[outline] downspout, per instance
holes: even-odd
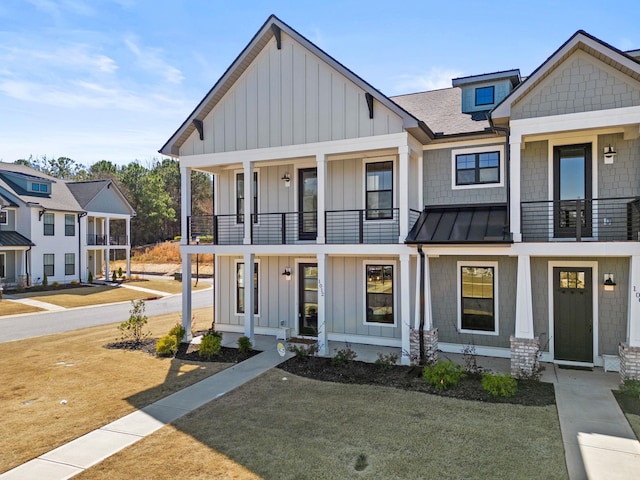
[[[81,268],[82,262],[81,257],[82,259],[81,236],[81,219],[87,215],[87,212],[80,212],[77,217],[78,225],[78,279],[79,283],[82,283],[82,279]]]
[[[506,187],[507,213],[507,218],[506,231],[511,237],[511,229],[510,206],[511,202],[510,191],[511,191],[510,184],[510,129],[507,127],[503,127],[495,126],[489,112],[487,115],[487,119],[490,125],[491,132],[501,132],[505,133],[505,149],[506,179],[505,183]]]
[[[418,331],[419,335],[420,365],[425,365],[424,331],[425,321],[425,297],[424,293],[425,281],[425,255],[422,249],[422,245],[418,243],[417,249],[420,259],[420,277],[419,308],[419,327]]]

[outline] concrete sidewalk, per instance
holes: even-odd
[[[272,337],[256,337],[256,349],[264,351],[259,354],[145,407],[44,454],[39,457],[0,475],[1,480],[60,480],[70,478],[156,431],[176,419],[240,386],[281,363],[292,355],[287,352],[283,358],[276,350],[276,343]],[[232,338],[226,339],[223,344],[228,345]]]

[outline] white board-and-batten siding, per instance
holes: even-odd
[[[283,32],[281,51],[273,38],[203,121],[203,141],[196,130],[180,148],[180,156],[236,151],[374,136],[403,132],[403,121],[399,116],[374,99],[374,118],[370,119],[364,91],[343,75]]]

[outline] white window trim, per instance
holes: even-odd
[[[398,268],[396,260],[382,258],[378,259],[371,259],[363,260],[362,265],[363,278],[364,286],[362,302],[364,315],[363,316],[363,323],[365,326],[386,327],[392,328],[398,326],[399,315],[398,302]],[[393,308],[394,324],[389,323],[367,322],[367,297],[367,273],[366,269],[368,265],[388,265],[393,266]]]
[[[242,214],[237,211],[237,201],[238,197],[237,180],[236,182],[237,174],[244,173],[244,169],[237,169],[233,171],[233,175],[232,179],[233,187],[233,199],[232,197],[234,215],[237,216]],[[260,211],[260,171],[258,168],[254,168],[252,172],[256,174],[257,180],[257,211],[252,213],[257,215]],[[233,224],[237,228],[243,228],[244,223],[236,223],[235,219]],[[253,225],[260,225],[260,216],[257,216],[257,222]],[[245,209],[246,207],[246,198],[245,200]]]
[[[485,188],[491,188],[504,187],[505,183],[505,162],[504,145],[500,144],[483,146],[452,150],[451,153],[451,186],[452,190],[480,189]],[[493,152],[498,150],[499,154],[499,169],[500,181],[495,183],[488,183],[465,185],[456,185],[456,156],[459,155],[479,153]]]
[[[5,213],[5,219],[3,222],[0,218],[0,225],[8,225],[8,219],[9,215],[8,214],[8,210],[4,209],[2,209],[1,212],[4,213]]]
[[[498,336],[500,331],[499,326],[499,284],[498,261],[458,261],[457,264],[457,324],[458,332],[482,335]],[[492,267],[494,271],[494,331],[471,330],[462,328],[462,282],[461,267]]]
[[[245,313],[241,313],[237,311],[238,300],[237,295],[238,290],[237,279],[237,274],[238,264],[244,264],[244,259],[234,259],[233,279],[234,277],[233,288],[234,293],[233,296],[233,305],[234,315],[240,317],[244,317]],[[260,266],[260,259],[255,259],[253,263],[258,265],[258,313],[254,313],[254,318],[260,317],[261,307],[261,292],[262,294],[261,280],[262,270]],[[245,280],[246,283],[246,277]]]
[[[74,252],[66,252],[64,255],[64,276],[68,276],[67,277],[76,275],[76,269],[77,263],[76,256]],[[74,273],[70,274],[67,274],[66,271],[67,264],[66,259],[67,261],[67,255],[73,255],[74,257],[74,264],[73,262],[74,269]]]
[[[397,178],[398,174],[397,169],[397,156],[383,156],[385,157],[369,158],[364,158],[362,164],[362,210],[365,210],[364,222],[374,222],[378,224],[389,223],[397,223],[393,218],[389,219],[367,219],[366,214],[367,202],[366,204],[367,184],[366,186],[367,178],[367,164],[374,163],[379,163],[391,161],[392,163],[392,209],[396,208],[397,202],[398,183]]]

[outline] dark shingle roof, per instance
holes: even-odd
[[[484,112],[477,112],[473,114],[466,114],[461,112],[461,88],[456,87],[419,93],[390,97],[397,104],[423,122],[434,132],[441,132],[446,135],[483,132],[489,125]]]
[[[69,182],[66,184],[69,189],[82,208],[86,208],[87,204],[112,180],[94,180],[96,181],[73,182]]]
[[[0,246],[7,247],[17,247],[24,246],[26,247],[35,245],[29,239],[18,233],[14,231],[0,231]]]

